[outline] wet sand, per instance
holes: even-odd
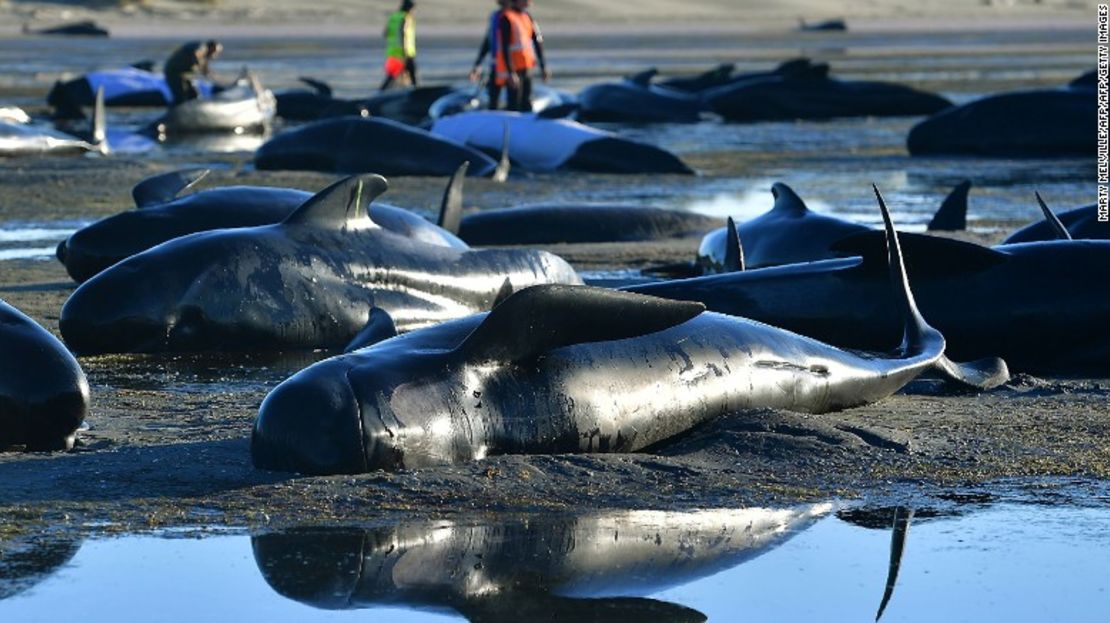
[[[259,529],[308,523],[325,524],[479,511],[624,508],[679,509],[790,503],[839,496],[881,505],[916,501],[916,505],[1003,495],[1054,495],[1079,501],[1110,475],[1110,384],[1105,380],[1017,378],[1000,390],[967,394],[926,378],[879,404],[817,417],[769,410],[724,417],[648,454],[498,457],[462,466],[349,476],[307,478],[252,470],[249,458],[249,432],[260,401],[277,382],[327,353],[310,353],[291,357],[115,356],[82,358],[93,392],[90,426],[74,453],[50,455],[0,453],[0,535],[31,532],[122,532],[167,527]],[[972,200],[989,212],[966,237],[989,245],[1036,214],[1035,204],[1016,208],[1033,186],[1048,188],[1062,205],[1079,204],[1094,186],[1070,164],[908,161],[898,142],[913,120],[885,123],[817,124],[806,129],[810,151],[785,158],[769,151],[792,124],[737,128],[709,125],[658,130],[663,140],[703,173],[699,178],[617,177],[584,175],[526,176],[501,186],[485,180],[467,180],[467,205],[490,207],[560,198],[615,200],[704,197],[777,178],[804,179],[828,199],[875,220],[866,181],[897,187],[915,218],[959,176],[971,169],[989,182]],[[130,207],[130,186],[150,174],[200,162],[229,167],[215,172],[204,184],[264,184],[320,189],[334,178],[325,174],[251,171],[248,154],[170,153],[151,157],[0,160],[0,214],[4,221],[35,222],[99,218]],[[58,313],[74,285],[54,260],[0,261],[0,295],[57,334]],[[1043,63],[1030,63],[1032,75],[994,72],[991,85],[1059,83],[1088,65],[1081,38],[1029,33],[993,43],[985,65],[1027,45]],[[690,259],[698,241],[693,239],[650,244],[558,245],[550,248],[584,271],[621,270]],[[445,180],[398,177],[385,199],[431,216]],[[857,72],[888,76],[912,46],[893,52],[829,52]],[[968,84],[971,90],[987,87],[969,77],[977,70],[960,67],[948,73],[917,76],[914,84]],[[701,66],[736,53],[720,35],[682,62]],[[53,77],[51,68],[28,83],[15,80],[0,90],[40,100]],[[613,73],[655,59],[632,48],[618,50],[606,70]],[[770,53],[746,42],[741,63],[767,64]],[[575,50],[604,49],[606,37],[580,35]],[[435,73],[468,63],[445,53]],[[957,46],[930,44],[939,57],[960,53]],[[656,55],[664,34],[642,35]],[[789,34],[772,40],[772,50],[789,49]],[[713,143],[720,133],[738,136],[734,145]],[[572,85],[596,78],[584,68]],[[860,143],[843,147],[845,128]],[[889,46],[899,38],[889,33],[875,45]],[[299,69],[285,69],[278,79],[291,80]]]

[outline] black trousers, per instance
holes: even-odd
[[[165,76],[166,82],[172,94],[172,100],[171,105],[175,105],[198,97],[198,94],[191,80],[184,74],[173,74]]]
[[[526,70],[516,72],[519,79],[519,88],[514,88],[510,85],[506,85],[507,104],[506,109],[511,111],[532,112],[532,103],[531,99],[532,87],[532,79],[530,73]]]

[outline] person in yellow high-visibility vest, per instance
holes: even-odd
[[[386,77],[380,89],[385,90],[394,84],[397,78],[404,74],[412,86],[417,86],[417,76],[415,59],[416,55],[416,42],[415,25],[412,14],[415,3],[411,0],[403,0],[398,11],[390,15],[383,33],[386,46],[386,54],[385,67]]]

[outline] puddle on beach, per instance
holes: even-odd
[[[612,511],[570,516],[551,515],[433,520],[355,528],[306,528],[244,536],[133,536],[79,540],[38,539],[3,543],[5,555],[0,561],[0,618],[7,621],[113,621],[121,619],[173,622],[221,620],[310,621],[357,620],[406,621],[773,621],[873,621],[889,584],[894,585],[881,621],[1103,621],[1110,598],[1110,578],[1103,567],[1110,553],[1110,509],[1022,505],[1006,503],[960,515],[898,509],[864,511],[817,504],[788,508],[680,512]],[[902,546],[900,566],[891,566],[891,552]]]
[[[54,257],[58,242],[65,239],[79,228],[87,225],[89,221],[58,221],[33,223],[11,221],[0,223],[0,260],[27,259],[50,259]]]

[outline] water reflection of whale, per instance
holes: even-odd
[[[832,504],[824,503],[785,509],[698,510],[689,512],[615,511],[564,517],[514,517],[496,522],[426,521],[372,529],[344,528],[307,528],[252,537],[255,560],[271,588],[286,597],[321,609],[349,609],[394,606],[457,612],[472,621],[704,621],[706,616],[683,606],[639,597],[705,577],[752,559],[776,547],[832,510]]]
[[[81,538],[45,538],[41,535],[0,539],[0,601],[19,595],[45,580],[71,561],[82,545]]]

